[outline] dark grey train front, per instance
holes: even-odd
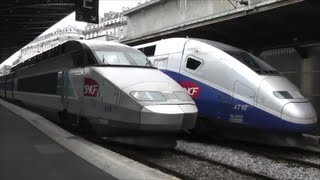
[[[69,114],[77,117],[79,125],[88,124],[97,132],[105,136],[131,136],[140,132],[157,132],[162,133],[177,132],[183,129],[190,129],[194,127],[197,114],[197,108],[193,100],[179,84],[157,69],[151,66],[144,54],[130,47],[121,44],[102,41],[70,41],[34,57],[14,67],[11,74],[0,77],[0,95],[6,99],[19,101],[25,104],[62,115]]]

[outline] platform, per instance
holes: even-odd
[[[0,106],[0,141],[1,145],[0,152],[0,179],[35,179],[58,180],[56,179],[80,180],[95,179],[95,180],[116,179],[115,178],[92,165],[58,144],[20,117],[14,114],[2,106]]]
[[[31,179],[35,180],[40,179],[53,180],[60,179],[73,180],[92,179],[96,180],[105,179],[176,179],[171,176],[151,168],[87,141],[64,130],[40,116],[0,99],[0,168],[0,179],[8,179],[12,180],[19,179]]]

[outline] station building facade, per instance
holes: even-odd
[[[70,40],[77,40],[84,39],[83,35],[83,31],[79,29],[74,26],[67,26],[67,27],[59,29],[45,35],[37,37],[37,38],[28,44],[28,45],[21,49],[21,53],[20,57],[17,62],[13,63],[17,64],[26,60],[27,59],[47,50],[52,48],[58,46],[58,45]]]
[[[84,38],[88,40],[91,39],[96,39],[110,41],[119,41],[125,38],[127,34],[127,18],[120,12],[113,12],[111,11],[104,14],[104,17],[100,18],[100,20],[99,24],[89,24],[85,27],[84,34]]]
[[[11,67],[12,66],[7,65],[3,65],[0,69],[0,76],[5,75],[10,73]]]

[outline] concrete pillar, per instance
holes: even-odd
[[[312,49],[311,47],[295,47],[296,51],[298,52],[302,59],[301,62],[301,68],[300,83],[300,87],[302,94],[306,97],[311,99],[312,98],[313,84],[313,59],[311,55]]]
[[[2,53],[4,53],[2,49],[0,49],[0,65],[5,59],[4,58],[4,54]]]
[[[313,58],[309,56],[308,58],[303,58],[301,62],[301,72],[300,83],[301,81],[300,87],[303,95],[311,99],[312,98],[313,90],[313,63],[314,59]]]

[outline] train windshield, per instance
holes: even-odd
[[[256,57],[251,54],[244,51],[224,51],[247,66],[259,74],[270,74],[277,75],[280,73],[277,71],[269,65],[261,60],[257,57]]]
[[[114,50],[110,49],[101,49],[93,50],[93,51],[97,58],[100,63],[100,64],[113,65],[122,65],[126,66],[130,65],[135,66],[142,66],[151,67],[151,64],[147,58],[144,54],[138,51],[129,49],[130,48],[118,48]]]

